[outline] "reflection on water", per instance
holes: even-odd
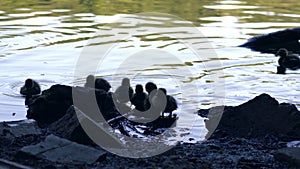
[[[236,46],[243,43],[252,36],[280,30],[284,28],[299,26],[300,8],[298,1],[292,0],[283,2],[278,0],[272,1],[247,0],[241,1],[226,0],[222,1],[204,1],[192,0],[188,1],[128,0],[107,1],[103,0],[26,0],[22,1],[0,1],[0,8],[0,120],[17,120],[25,118],[26,111],[23,98],[19,95],[19,89],[27,77],[35,79],[40,83],[43,90],[54,84],[84,85],[85,75],[74,74],[78,60],[84,55],[87,62],[87,70],[93,66],[97,69],[85,73],[94,73],[105,78],[112,83],[113,89],[117,87],[124,76],[132,78],[132,87],[139,83],[144,84],[148,81],[154,81],[160,86],[168,89],[168,93],[176,97],[180,104],[178,112],[182,128],[197,121],[198,117],[194,112],[200,108],[207,108],[222,103],[216,100],[221,99],[228,105],[237,105],[261,93],[269,93],[280,101],[291,102],[299,105],[299,71],[291,71],[286,75],[276,75],[277,58],[271,55],[254,52]],[[84,50],[87,43],[89,47],[100,46],[98,55],[85,55]],[[135,13],[154,12],[168,13],[177,16],[173,17],[153,13],[142,17]],[[216,90],[219,84],[225,89],[225,93]],[[98,63],[99,55],[105,55],[105,59]],[[203,127],[203,123],[197,122],[198,129]],[[199,34],[191,32],[195,28]],[[196,57],[194,52],[198,52],[200,57]]]

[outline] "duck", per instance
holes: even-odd
[[[172,112],[176,110],[178,107],[176,99],[173,96],[167,95],[167,90],[164,88],[159,88],[159,90],[160,90],[165,94],[166,98],[167,102],[166,100],[166,105],[164,111],[162,113],[162,117],[164,117],[164,113],[169,113],[169,116],[167,117],[171,118],[172,116]]]
[[[86,79],[86,82],[84,86],[86,87],[98,89],[105,90],[103,91],[110,92],[108,91],[112,88],[111,87],[110,83],[106,80],[102,78],[97,78],[93,75],[88,75]]]
[[[34,95],[37,95],[41,93],[41,89],[39,83],[32,79],[26,79],[25,82],[24,86],[22,86],[20,90],[20,94],[24,95],[25,96],[30,97]]]
[[[280,48],[275,55],[280,57],[278,61],[279,65],[277,68],[277,74],[285,74],[286,69],[296,70],[300,68],[300,60],[299,55],[295,54],[289,54],[288,50],[284,48]]]
[[[118,87],[115,92],[114,95],[118,102],[124,104],[130,101],[131,101],[133,94],[133,90],[131,86],[130,85],[130,79],[128,78],[123,78],[121,84],[122,85]]]
[[[141,84],[137,84],[135,88],[135,92],[131,100],[132,105],[134,105],[136,110],[141,111],[141,112],[145,111],[144,103],[147,98],[147,94],[144,92],[143,87]]]

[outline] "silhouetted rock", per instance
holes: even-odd
[[[63,139],[53,135],[48,135],[45,140],[35,145],[31,145],[23,147],[18,153],[17,158],[31,158],[42,159],[50,161],[54,163],[75,164],[91,164],[96,162],[101,161],[106,159],[106,152],[102,150],[75,143],[65,139]]]
[[[68,108],[73,104],[72,95],[72,87],[63,85],[54,85],[48,89],[43,91],[41,95],[35,98],[34,99],[28,106],[27,115],[25,116],[29,119],[33,119],[37,121],[39,126],[41,127],[45,127],[63,116]]]
[[[92,119],[90,118],[83,112],[77,108],[73,106],[71,106],[68,110],[67,112],[62,118],[48,126],[48,129],[49,133],[53,134],[60,137],[83,144],[94,144],[94,143],[86,133],[93,134],[98,140],[100,136],[102,146],[109,147],[119,148],[123,146],[122,145],[121,142],[113,137],[108,133],[106,133],[104,127],[99,125],[103,124],[104,123],[99,124]],[[87,132],[83,129],[81,125],[85,125],[88,130]]]
[[[73,104],[88,115],[88,116],[96,121],[102,120],[98,117],[102,115],[106,120],[113,118],[119,115],[115,108],[112,98],[111,93],[107,93],[106,91],[98,89],[79,87],[73,87],[62,85],[54,85],[46,90],[41,93],[43,94],[39,96],[32,101],[27,112],[27,118],[36,120],[41,127],[45,127],[59,119],[64,116],[68,108]]]
[[[287,140],[292,140],[300,138],[300,113],[297,109],[295,105],[291,104],[283,103],[279,104],[278,101],[273,98],[267,94],[262,94],[245,103],[235,107],[226,106],[224,107],[216,107],[206,110],[199,110],[198,114],[209,119],[205,121],[206,127],[209,131],[206,137],[209,138],[236,137],[253,138],[262,138],[271,135]]]
[[[36,122],[27,120],[23,120],[21,121],[3,122],[0,123],[0,130],[1,144],[3,144],[10,145],[15,139],[24,137],[29,136],[38,136],[42,134],[42,133],[41,129],[37,126]]]
[[[274,154],[275,159],[282,162],[287,162],[290,166],[292,168],[299,168],[300,166],[300,148],[298,147],[289,147],[287,148],[283,148],[275,151]]]
[[[244,44],[240,45],[240,47],[244,47],[249,48],[255,51],[258,51],[264,53],[271,53],[275,54],[280,48],[285,48],[289,51],[291,51],[294,53],[300,53],[300,47],[299,43],[300,37],[300,29],[299,27],[297,28],[286,29],[284,30],[275,32],[258,36],[254,37],[250,39]]]

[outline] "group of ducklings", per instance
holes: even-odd
[[[154,96],[158,93],[162,93],[166,99],[164,110],[161,115],[164,117],[164,113],[169,113],[169,117],[172,117],[172,112],[178,108],[176,99],[168,94],[165,88],[158,88],[156,84],[152,82],[146,83],[145,88],[146,92],[144,92],[144,88],[141,84],[137,84],[134,91],[130,85],[130,81],[127,77],[122,80],[121,86],[119,86],[113,94],[114,98],[118,103],[125,104],[129,102],[134,106],[136,111],[144,112],[150,109],[151,106],[155,105],[155,102],[160,102],[160,100],[155,100]],[[299,55],[290,52],[284,48],[280,48],[275,55],[280,57],[278,61],[279,66],[277,66],[277,74],[285,74],[287,69],[295,70],[300,69],[300,60]],[[41,89],[39,84],[35,80],[31,79],[26,79],[24,86],[21,87],[20,92],[22,95],[26,96],[25,104],[28,105],[30,98],[41,93]],[[100,89],[109,92],[111,88],[110,83],[106,80],[102,78],[97,78],[93,75],[89,75],[86,79],[86,83],[85,83],[84,87],[91,88]]]
[[[117,102],[121,104],[125,104],[130,103],[135,107],[134,109],[140,112],[144,112],[150,109],[151,106],[155,106],[155,101],[157,102],[161,101],[154,98],[157,93],[163,93],[166,101],[164,106],[164,110],[162,112],[162,117],[164,117],[164,113],[169,113],[169,117],[172,117],[172,112],[178,108],[176,99],[168,94],[165,88],[160,88],[158,89],[156,84],[152,82],[148,82],[145,86],[146,91],[145,93],[142,84],[137,84],[134,91],[130,85],[130,81],[127,77],[122,80],[121,86],[118,87],[114,93],[112,93],[115,103]],[[20,92],[22,95],[26,96],[25,104],[28,105],[28,101],[32,97],[41,93],[41,89],[39,84],[35,80],[31,79],[26,79],[24,86],[21,87]],[[106,80],[102,78],[97,78],[93,75],[89,75],[86,79],[86,83],[85,83],[84,87],[89,88],[99,89],[108,92],[110,91],[111,87],[110,83]]]

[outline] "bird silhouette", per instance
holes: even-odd
[[[144,105],[146,98],[147,100],[147,95],[143,90],[143,86],[141,84],[137,84],[135,88],[135,93],[132,98],[131,101],[131,102],[135,107],[136,110],[141,111],[145,111],[145,107]]]
[[[122,103],[126,103],[130,101],[133,95],[133,90],[131,86],[130,85],[130,80],[127,78],[123,78],[121,83],[121,87],[120,85],[116,90],[114,94],[118,102]]]
[[[177,102],[175,98],[173,96],[167,95],[167,92],[165,88],[159,88],[159,90],[163,91],[163,92],[166,96],[167,101],[163,114],[162,112],[162,117],[164,117],[164,113],[169,113],[169,117],[172,117],[172,112],[178,108]]]
[[[286,69],[296,70],[300,68],[300,59],[298,54],[289,54],[288,50],[284,48],[282,48],[278,50],[278,52],[274,55],[276,56],[280,56],[279,61],[278,59],[279,66],[277,68],[277,74],[285,74]]]
[[[41,93],[41,89],[39,84],[35,81],[31,79],[26,79],[25,82],[24,86],[22,86],[20,90],[20,94],[24,95],[25,97],[25,105],[29,105],[31,102],[33,97],[35,97],[39,94]]]
[[[158,90],[157,89],[157,85],[155,83],[151,82],[147,82],[145,86],[145,88],[148,94],[148,96],[145,101],[144,103],[144,107],[146,111],[147,110],[151,107],[150,100],[152,98],[149,98],[152,91]]]
[[[87,87],[98,89],[101,89],[107,92],[109,91],[111,87],[110,83],[106,80],[102,78],[97,78],[93,75],[88,75],[86,79],[86,82],[84,86]]]

